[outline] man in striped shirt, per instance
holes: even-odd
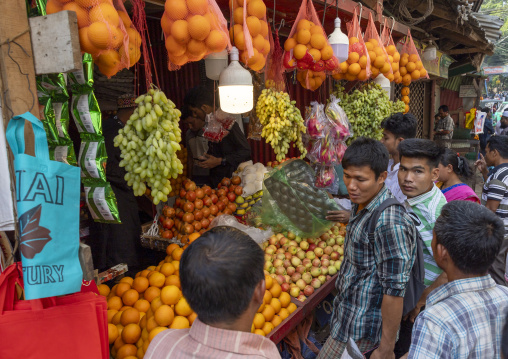
[[[434,259],[431,244],[434,225],[441,212],[442,207],[446,204],[446,198],[434,183],[439,175],[438,165],[443,149],[437,146],[433,141],[422,139],[408,139],[400,143],[399,148],[401,159],[398,176],[400,186],[403,193],[407,196],[406,209],[416,215],[420,222],[417,227],[423,241],[423,251],[425,271],[425,289],[416,307],[402,322],[396,350],[397,356],[406,353],[410,345],[411,333],[414,320],[424,305],[428,295],[433,289],[446,282],[446,276],[437,265]]]
[[[503,220],[505,228],[508,232],[508,136],[493,136],[487,141],[485,157],[481,156],[481,158],[476,164],[478,168],[482,173],[485,180],[482,195],[482,204],[492,211]],[[507,235],[504,240],[499,253],[489,271],[492,277],[498,284],[507,285],[505,274],[507,273],[508,235]],[[486,166],[495,166],[493,170],[489,173]]]
[[[496,284],[489,274],[488,270],[500,249],[504,234],[504,223],[490,211],[475,203],[463,201],[453,201],[444,206],[434,228],[434,237],[432,242],[433,254],[438,265],[446,272],[449,282],[434,290],[428,297],[425,310],[416,319],[408,358],[420,359],[431,358],[469,359],[501,358],[502,332],[508,313],[508,288]]]
[[[198,315],[190,329],[171,329],[161,332],[152,340],[144,357],[146,359],[173,359],[184,358],[217,359],[233,359],[237,358],[267,359],[280,358],[280,354],[273,342],[261,335],[251,333],[253,318],[263,302],[265,292],[264,253],[258,244],[243,232],[232,227],[219,226],[209,230],[185,250],[180,261],[180,274],[182,291],[190,306]]]

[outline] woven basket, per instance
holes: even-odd
[[[169,239],[163,238],[159,235],[159,229],[157,223],[157,215],[152,222],[148,222],[142,225],[142,235],[140,236],[141,242],[142,247],[165,252],[168,245],[174,243],[178,244],[180,246],[184,246],[178,239],[174,238]]]

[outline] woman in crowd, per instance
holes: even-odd
[[[466,158],[465,158],[454,152],[450,149],[446,149],[440,161],[439,168],[439,176],[438,180],[441,184],[437,184],[446,198],[447,202],[458,200],[464,200],[479,203],[481,202],[476,194],[467,184],[463,183],[461,179],[467,179],[474,175],[474,174]]]

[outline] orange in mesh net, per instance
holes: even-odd
[[[46,7],[47,15],[66,10],[73,11],[77,14],[80,44],[82,52],[90,53],[101,72],[108,77],[113,76],[122,69],[131,67],[140,60],[141,36],[134,26],[121,0],[48,0]]]
[[[385,19],[384,26],[381,36],[381,41],[383,45],[388,56],[388,58],[392,68],[393,74],[386,76],[391,82],[402,83],[402,77],[399,70],[400,53],[399,53],[391,35],[391,31],[387,25],[389,20]]]
[[[165,46],[168,53],[168,68],[173,71],[188,62],[200,60],[210,53],[220,52],[226,49],[230,44],[227,32],[227,23],[215,0],[166,0],[165,5],[165,11],[161,19],[161,24],[165,37]]]
[[[427,71],[424,67],[418,52],[414,43],[409,28],[405,43],[403,44],[401,54],[399,65],[399,71],[402,78],[402,82],[404,86],[408,86],[413,81],[418,80],[422,78],[429,78]]]
[[[296,77],[299,82],[301,86],[309,90],[314,91],[318,89],[323,83],[326,79],[326,75],[324,71],[315,72],[311,70],[304,70],[302,71],[297,71],[297,75]]]
[[[378,34],[373,18],[372,14],[370,11],[368,24],[365,32],[364,39],[365,45],[368,51],[370,59],[371,69],[375,67],[375,75],[373,72],[372,78],[378,77],[379,73],[383,74],[386,78],[392,78],[393,76],[392,66],[387,53]]]

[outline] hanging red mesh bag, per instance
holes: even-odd
[[[80,43],[82,52],[90,53],[101,72],[108,77],[114,76],[118,71],[133,66],[140,58],[141,36],[134,26],[121,0],[49,0],[46,5],[46,13],[50,14],[66,10],[73,11],[77,13]]]
[[[314,72],[318,72],[327,71],[331,72],[337,69],[338,65],[338,59],[333,55],[333,50],[328,41],[326,34],[316,13],[316,12],[311,0],[303,0],[296,19],[289,36],[284,45],[284,67],[288,70],[292,70],[296,68],[300,70],[310,70]]]
[[[381,41],[384,47],[391,65],[393,73],[393,79],[387,76],[391,82],[402,83],[402,77],[399,71],[400,54],[397,49],[391,34],[391,30],[388,26],[388,20],[385,18],[383,30],[381,36]]]
[[[230,44],[227,29],[227,22],[219,8],[215,0],[166,0],[165,5],[165,11],[161,19],[161,24],[165,37],[165,45],[168,55],[168,66],[169,70],[177,70],[186,63],[202,60],[207,54],[224,51]]]
[[[408,30],[408,34],[402,48],[400,61],[399,66],[399,71],[402,77],[402,82],[405,86],[409,86],[412,81],[418,80],[422,78],[429,78],[428,74],[424,67],[418,52],[414,43],[409,28]]]
[[[229,0],[229,4],[231,12],[230,38],[233,39],[234,46],[238,48],[240,52],[240,61],[247,65],[251,69],[257,72],[261,71],[265,66],[267,58],[271,48],[269,33],[269,27],[266,17],[266,6],[262,0]]]
[[[383,45],[376,28],[372,14],[370,11],[369,16],[368,24],[365,32],[364,39],[365,45],[368,51],[370,60],[371,68],[371,78],[376,78],[380,73],[389,79],[393,81],[393,73],[390,61],[389,60],[388,55]]]
[[[314,91],[318,89],[323,83],[326,79],[326,75],[324,71],[313,71],[309,69],[305,70],[298,70],[296,77],[302,87],[309,90]]]
[[[283,51],[280,45],[278,33],[278,30],[276,30],[274,39],[271,32],[269,37],[271,50],[267,58],[267,61],[265,75],[265,87],[273,89],[280,91],[286,92],[286,87],[284,75],[283,56]]]
[[[347,60],[339,64],[338,68],[332,75],[334,79],[339,80],[344,79],[348,81],[365,81],[371,77],[371,63],[368,50],[361,35],[361,28],[358,21],[358,16],[355,8],[353,15],[352,21],[347,24],[349,43],[349,55]]]

